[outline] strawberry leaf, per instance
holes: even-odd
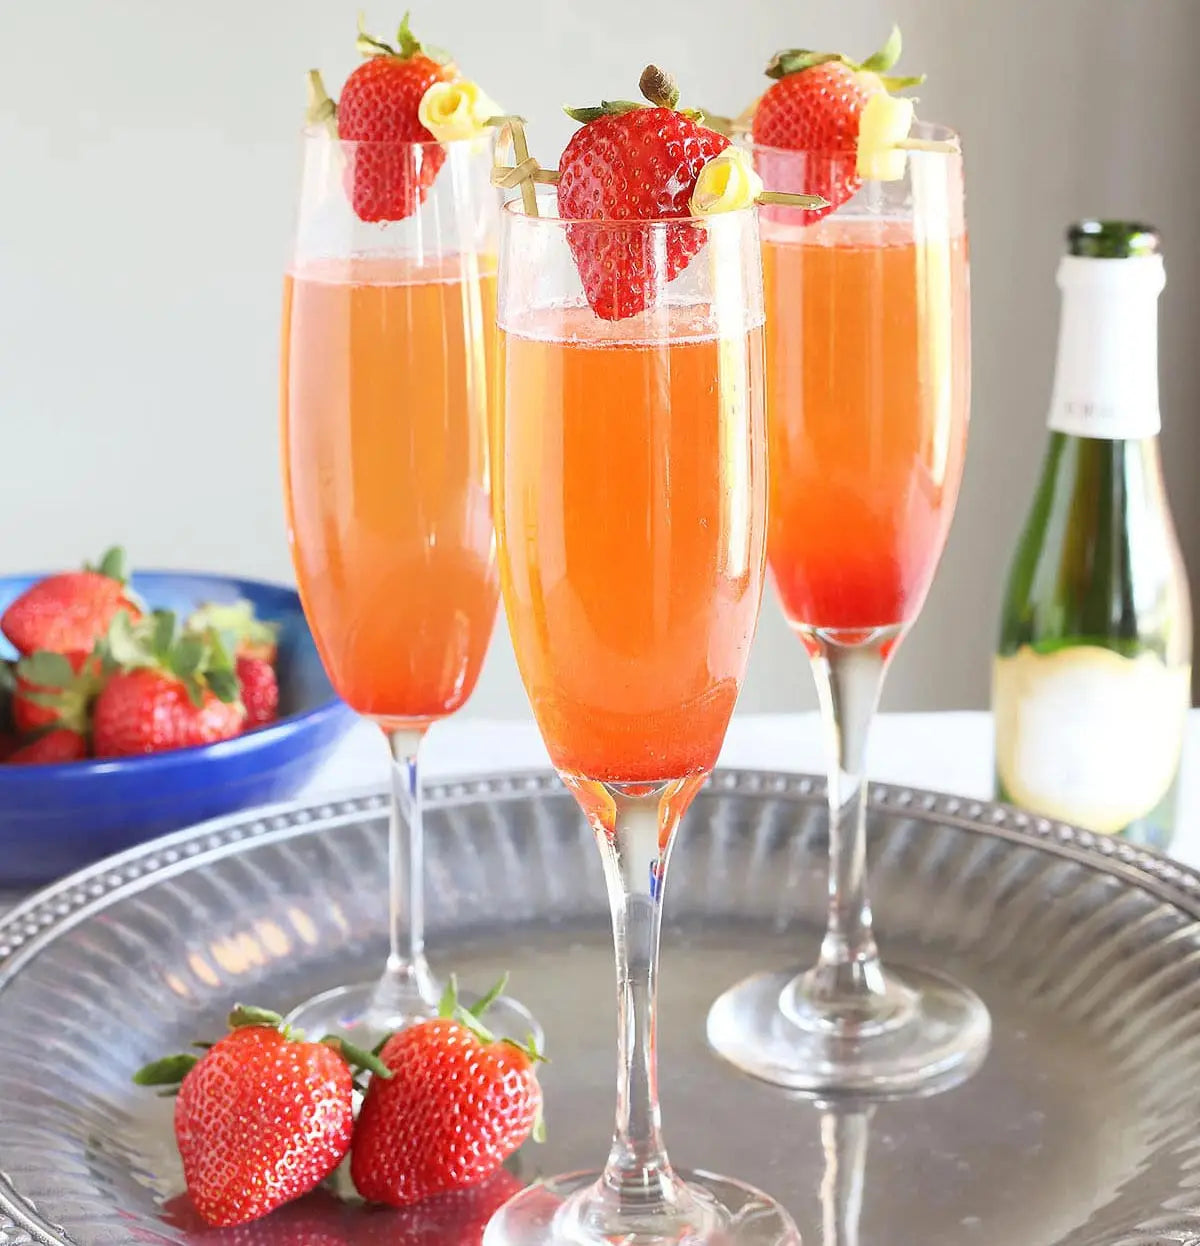
[[[116,546],[107,550],[98,565],[94,568],[88,565],[86,569],[95,570],[107,577],[118,581],[123,584],[128,582],[129,576],[126,552],[122,547]]]
[[[365,57],[381,55],[397,56],[396,50],[390,45],[369,34],[365,29],[365,16],[360,12],[358,19],[358,33],[355,45],[357,50]],[[401,33],[405,30],[407,23],[407,14],[401,26]]]
[[[154,612],[152,616],[152,628],[149,635],[150,650],[156,660],[167,665],[176,631],[176,617],[174,612],[163,610]]]
[[[131,669],[150,665],[151,655],[138,626],[127,611],[119,611],[113,619],[103,645],[105,664],[123,669]]]
[[[241,685],[234,671],[219,668],[207,671],[206,680],[208,688],[221,703],[232,704],[239,699],[241,692]]]
[[[509,980],[509,976],[506,972],[493,987],[473,1006],[469,1010],[471,1014],[481,1020],[486,1012],[503,993],[507,987]]]
[[[62,689],[71,684],[75,676],[74,668],[68,658],[62,654],[45,651],[39,651],[20,660],[17,665],[17,673],[20,678],[29,684],[42,689]]]
[[[198,677],[194,675],[190,675],[180,679],[190,702],[196,710],[203,708],[205,688]]]
[[[586,124],[603,116],[618,116],[648,106],[634,101],[618,100],[616,101],[601,101],[600,106],[573,108],[564,106],[564,112],[571,118],[581,123]]]
[[[186,679],[194,676],[201,670],[207,655],[207,646],[201,637],[183,637],[170,651],[170,665],[172,670],[179,678]]]
[[[887,73],[899,60],[902,50],[902,44],[901,33],[898,25],[894,25],[884,47],[861,63],[861,69],[881,74]]]
[[[397,47],[401,58],[408,59],[421,52],[422,48],[420,41],[413,35],[410,26],[410,12],[406,12],[401,21],[397,35]]]
[[[841,53],[825,53],[804,49],[790,49],[778,53],[772,58],[765,71],[768,77],[779,79],[819,65],[834,62],[849,63]]]
[[[149,1087],[162,1086],[178,1086],[201,1058],[189,1053],[181,1053],[156,1060],[144,1066],[135,1073],[132,1080],[136,1085]]]
[[[880,78],[884,86],[889,91],[895,91],[918,86],[924,83],[926,79],[926,74],[908,76],[898,76],[886,75]]]
[[[394,1076],[393,1072],[374,1052],[368,1052],[337,1036],[329,1036],[321,1040],[322,1045],[328,1046],[342,1057],[352,1069],[360,1069],[368,1071],[384,1080],[389,1080]]]

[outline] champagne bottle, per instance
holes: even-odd
[[[1165,276],[1157,231],[1145,225],[1086,220],[1071,227],[1057,277],[1063,300],[1048,444],[1039,484],[1010,568],[993,677],[998,798],[1044,815],[1165,849],[1172,837],[1179,770],[1190,691],[1192,627],[1187,579],[1164,487],[1158,438],[1157,307]]]

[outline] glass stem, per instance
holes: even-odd
[[[822,1209],[824,1246],[858,1246],[866,1160],[872,1109],[854,1110],[829,1108],[822,1112],[820,1126],[825,1168],[820,1190]]]
[[[390,948],[385,972],[377,988],[373,1006],[385,1012],[397,1012],[410,1005],[415,993],[432,1008],[436,1006],[439,992],[425,955],[422,791],[419,761],[423,732],[398,730],[387,733],[391,754],[392,795],[389,834],[389,916]]]
[[[656,1003],[663,892],[670,850],[678,820],[661,788],[636,796],[610,787],[615,807],[609,826],[596,826],[596,839],[602,855],[611,910],[616,956],[618,996],[618,1093],[614,1140],[601,1185],[624,1212],[656,1213],[678,1207],[687,1192],[672,1170],[662,1138],[657,1066]],[[659,832],[664,823],[673,822],[666,836]]]
[[[878,629],[847,644],[825,632],[815,632],[806,637],[815,676],[828,754],[829,866],[827,927],[816,967],[805,977],[804,990],[811,1005],[869,1011],[887,992],[874,935],[867,883],[866,836],[867,802],[866,755],[869,732],[879,700],[883,682],[900,628]]]

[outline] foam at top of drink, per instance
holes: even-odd
[[[914,245],[918,240],[923,243],[948,242],[963,231],[949,232],[946,224],[938,234],[923,222],[920,229],[911,217],[881,216],[870,215],[854,216],[831,215],[813,224],[807,225],[775,219],[765,213],[760,222],[761,237],[764,243],[859,250],[869,248],[900,248]]]
[[[496,272],[496,256],[467,253],[422,257],[393,255],[333,257],[320,257],[303,260],[290,268],[290,275],[296,280],[323,284],[383,287],[457,283],[482,277],[494,277]]]
[[[668,302],[616,322],[600,319],[584,302],[580,301],[509,312],[500,316],[500,327],[512,336],[553,343],[599,349],[708,343],[743,335],[762,324],[753,323],[743,307],[722,321],[712,303]]]

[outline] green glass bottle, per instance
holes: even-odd
[[[1063,301],[1048,445],[1036,494],[1010,568],[993,677],[998,798],[1054,818],[1165,849],[1172,839],[1179,767],[1190,695],[1192,623],[1187,579],[1165,491],[1158,440],[1157,303],[1165,278],[1157,231],[1145,225],[1087,220],[1071,227],[1058,278]]]

